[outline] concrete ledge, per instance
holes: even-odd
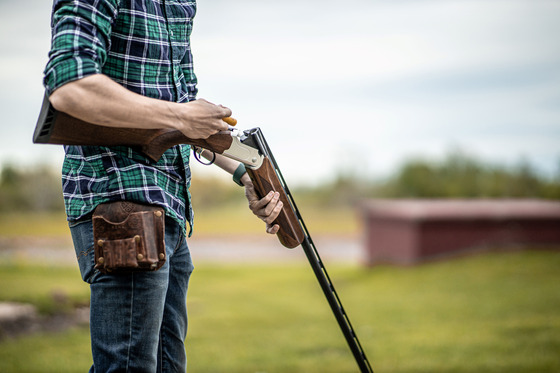
[[[412,264],[435,258],[453,255],[492,246],[533,245],[560,246],[560,202],[537,200],[370,200],[363,203],[362,210],[365,232],[366,264],[371,265],[382,262],[400,264]]]

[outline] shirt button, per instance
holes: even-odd
[[[173,32],[171,29],[170,34],[170,36],[173,37]]]

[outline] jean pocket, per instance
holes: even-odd
[[[75,251],[82,279],[86,282],[91,284],[93,277],[98,271],[94,269],[95,262],[93,238],[93,228],[91,220],[78,220],[80,221],[70,222],[69,224]]]

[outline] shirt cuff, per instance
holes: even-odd
[[[54,63],[45,73],[44,82],[47,94],[50,95],[54,90],[67,83],[92,75],[97,74],[101,72],[98,64],[93,61],[74,56]]]

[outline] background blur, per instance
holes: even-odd
[[[540,173],[550,176],[559,169],[560,105],[558,85],[560,81],[560,50],[558,46],[560,2],[547,0],[463,1],[380,1],[350,0],[343,3],[329,0],[248,1],[207,0],[199,2],[192,41],[201,97],[231,107],[242,128],[262,127],[281,167],[292,184],[315,184],[328,180],[336,169],[350,169],[372,176],[387,176],[408,157],[421,156],[437,160],[456,147],[487,160],[510,166],[525,158]],[[27,164],[38,161],[60,164],[61,153],[59,147],[33,146],[30,141],[43,94],[41,81],[50,41],[49,23],[51,2],[46,0],[12,1],[0,0],[0,110],[1,114],[0,161],[11,160]]]
[[[200,97],[231,107],[241,129],[261,126],[375,370],[385,372],[556,372],[560,371],[559,251],[541,247],[521,251],[492,246],[485,254],[409,267],[383,265],[363,268],[363,223],[358,208],[364,198],[525,198],[560,199],[560,2],[551,0],[464,1],[452,0],[336,1],[326,0],[248,1],[200,0],[192,40]],[[51,0],[12,1],[0,0],[0,199],[0,372],[79,372],[90,366],[88,331],[88,288],[80,279],[62,206],[60,173],[63,152],[60,146],[34,145],[30,142],[43,97],[42,76],[49,48]],[[193,201],[196,213],[195,234],[189,241],[197,267],[189,293],[189,372],[355,372],[355,365],[301,250],[285,250],[274,237],[265,236],[262,224],[249,213],[242,192],[227,175],[193,161]]]

